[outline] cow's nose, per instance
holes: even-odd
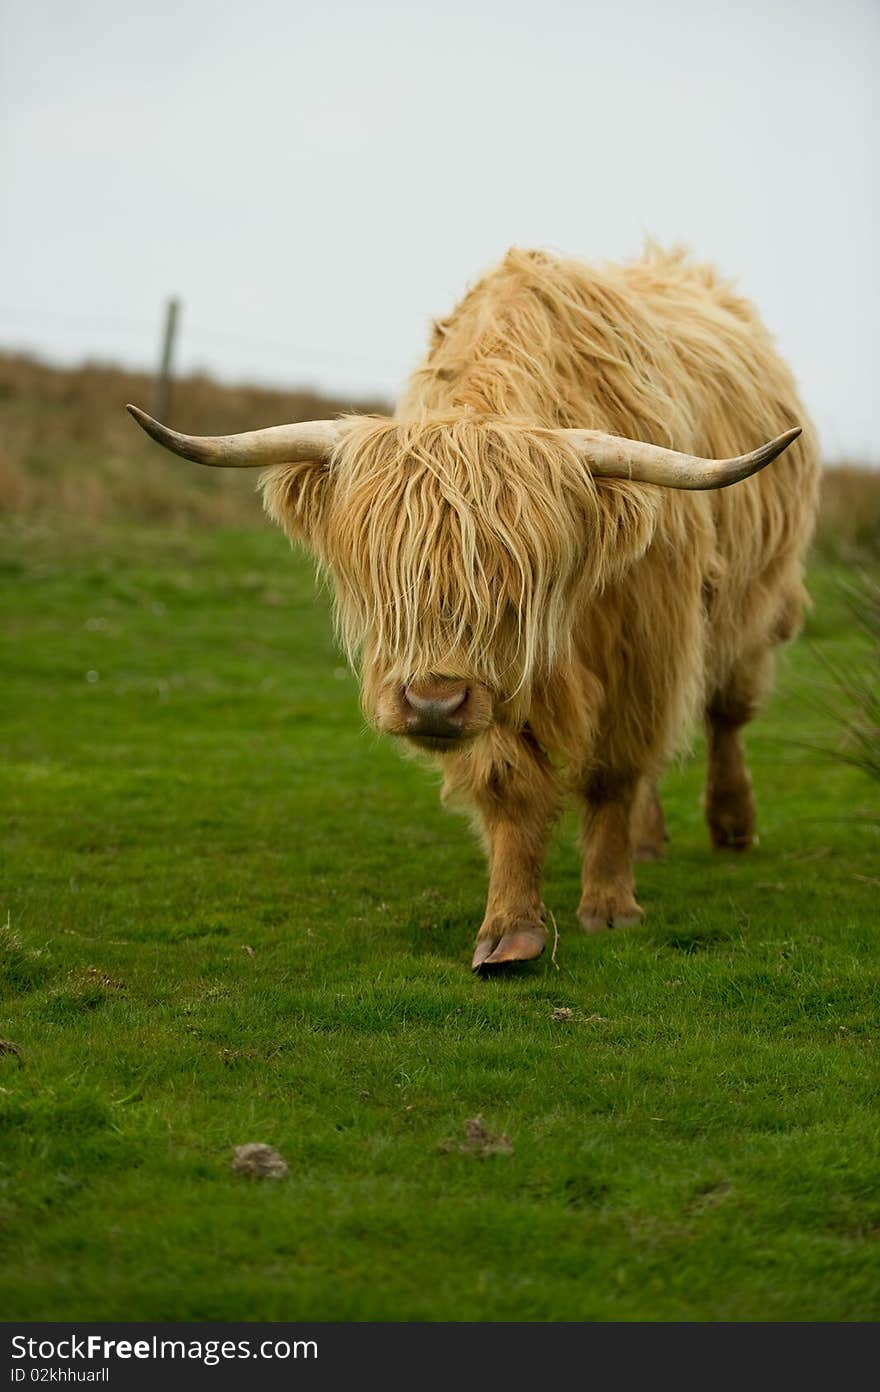
[[[462,720],[465,713],[469,689],[462,685],[424,683],[405,687],[403,691],[403,699],[406,710],[406,730],[409,737],[426,741],[434,747],[445,742],[454,743],[461,739],[463,733]]]
[[[421,694],[412,687],[408,687],[403,691],[407,705],[419,715],[431,719],[447,720],[461,708],[467,697],[467,688],[463,687],[450,691],[446,691],[441,694],[435,693]]]

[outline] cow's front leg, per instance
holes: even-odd
[[[497,815],[486,829],[489,843],[489,865],[490,877],[486,913],[478,935],[472,962],[473,970],[537,958],[544,952],[547,934],[540,887],[548,830],[547,823]]]
[[[641,921],[643,912],[635,900],[631,859],[631,820],[638,779],[634,776],[597,772],[590,777],[583,788],[583,829],[582,896],[578,910],[579,921],[585,931],[592,933],[608,928],[630,926]]]
[[[541,750],[526,737],[507,736],[502,748],[494,748],[490,758],[470,760],[465,776],[447,781],[467,793],[476,810],[489,864],[489,886],[485,916],[479,931],[472,962],[473,970],[490,969],[537,958],[543,953],[547,938],[541,884],[550,826],[559,806],[560,792],[557,779]]]

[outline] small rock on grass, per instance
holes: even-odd
[[[233,1171],[250,1178],[268,1178],[279,1179],[287,1173],[288,1164],[278,1150],[270,1145],[259,1143],[249,1143],[235,1147],[231,1167]]]

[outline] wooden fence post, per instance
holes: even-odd
[[[172,376],[173,355],[180,308],[179,301],[175,298],[171,298],[167,301],[159,367],[154,383],[152,406],[152,413],[159,421],[167,421],[169,414],[170,395]]]

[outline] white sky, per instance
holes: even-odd
[[[430,316],[447,311],[469,283],[512,244],[542,246],[593,260],[636,255],[646,232],[664,242],[682,241],[722,266],[758,304],[794,369],[829,456],[880,459],[880,220],[878,216],[880,19],[878,0],[505,0],[447,0],[437,3],[157,0],[0,0],[0,99],[2,179],[0,342],[70,362],[93,356],[143,366],[156,361],[162,302],[172,292],[184,300],[177,364],[231,378],[393,395],[422,352]]]

